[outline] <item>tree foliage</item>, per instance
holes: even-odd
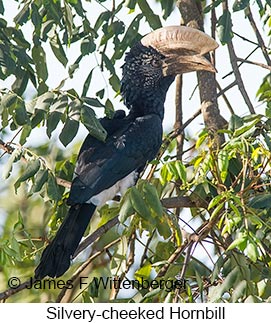
[[[269,34],[271,1],[236,1],[230,5],[224,0],[214,1],[210,4],[198,3],[199,14],[209,21],[221,44],[228,48],[235,80],[223,89],[217,84],[219,98],[223,97],[229,109],[226,127],[215,131],[226,139],[218,148],[215,137],[207,123],[191,137],[187,128],[196,116],[191,117],[165,136],[163,145],[157,157],[145,171],[135,187],[130,188],[120,200],[113,201],[100,208],[87,231],[88,236],[81,247],[84,251],[73,263],[70,270],[62,277],[63,288],[27,288],[27,282],[18,289],[5,290],[10,277],[17,276],[23,282],[31,277],[44,247],[54,235],[67,211],[66,203],[79,145],[76,135],[81,127],[103,142],[107,135],[96,116],[102,112],[110,117],[119,104],[120,74],[119,69],[125,53],[146,31],[166,25],[169,18],[178,11],[180,1],[161,1],[131,0],[127,1],[39,0],[16,1],[18,9],[11,22],[6,19],[8,4],[0,0],[0,78],[3,82],[0,89],[0,111],[1,119],[0,146],[2,153],[0,161],[2,180],[0,197],[2,222],[0,245],[0,274],[1,298],[13,301],[37,301],[58,300],[91,302],[121,299],[125,301],[144,302],[156,301],[163,302],[261,302],[270,301],[271,225],[270,219],[271,209],[270,167],[271,163],[271,89],[269,49],[253,18],[258,12],[263,25]],[[245,93],[240,70],[242,64],[253,64],[255,71],[265,68],[269,71],[262,83],[256,85],[255,92],[264,112],[259,114]],[[240,59],[235,53],[233,43],[236,37],[253,44],[253,50],[262,53],[263,63],[250,61],[249,56]],[[127,293],[120,288],[105,288],[96,284],[99,277],[112,277],[121,282],[128,280],[137,281],[137,286]],[[139,281],[181,281],[185,279],[186,283],[182,288],[147,288]],[[249,20],[252,28],[249,36],[239,34],[232,18],[238,13]],[[52,87],[50,79],[52,57],[64,70],[65,74],[57,87]],[[238,102],[227,100],[227,91],[237,85],[248,110],[239,114]],[[74,77],[87,69],[87,75],[82,85],[66,86]],[[38,146],[31,146],[31,139],[41,129],[45,130]],[[78,275],[88,276],[87,288],[79,288]],[[97,72],[103,77],[95,92]],[[66,281],[71,281],[74,288],[64,287]],[[72,50],[77,53],[76,58],[69,56]],[[186,145],[178,139],[186,137]]]

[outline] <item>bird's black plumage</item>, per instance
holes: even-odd
[[[68,201],[70,209],[54,239],[43,252],[40,263],[35,272],[35,278],[41,279],[47,275],[51,277],[61,276],[69,267],[71,258],[75,251],[94,212],[99,200],[92,201],[92,197],[108,189],[131,173],[135,176],[143,169],[147,161],[152,160],[158,151],[162,141],[162,124],[164,113],[164,103],[167,89],[175,78],[171,76],[163,77],[161,68],[163,55],[159,54],[155,49],[145,47],[138,42],[126,56],[125,63],[123,67],[123,77],[121,85],[121,92],[125,103],[130,111],[126,117],[123,110],[116,111],[113,119],[104,118],[100,121],[108,134],[105,142],[100,141],[89,135],[85,140],[80,150]],[[135,180],[128,185],[134,185]]]
[[[188,46],[189,40],[193,41],[195,34],[206,39],[211,43],[210,50],[214,48],[215,43],[198,32],[193,31],[189,37],[189,28],[179,27],[165,27],[144,39],[149,45],[143,46],[142,42],[137,43],[126,56],[123,68],[123,77],[121,83],[121,94],[129,111],[128,116],[121,110],[116,111],[112,119],[106,118],[100,120],[108,135],[104,143],[88,135],[80,150],[68,200],[70,207],[69,211],[54,239],[46,248],[43,253],[39,264],[35,271],[35,279],[41,279],[47,275],[51,277],[61,276],[68,268],[72,257],[97,206],[113,198],[118,191],[123,191],[128,187],[135,184],[138,175],[143,169],[147,162],[153,159],[157,153],[162,142],[162,125],[164,114],[164,103],[167,91],[176,74],[199,69],[213,70],[211,64],[198,55],[193,57],[202,64],[191,64],[191,60],[184,58],[189,66],[183,66],[175,51],[177,47]],[[156,49],[160,41],[163,52],[167,43],[172,41],[178,44],[165,51],[165,56]],[[195,53],[200,53],[198,47],[194,45]],[[152,35],[155,49],[148,43],[152,41]],[[173,63],[175,57],[178,62]],[[173,56],[169,56],[171,51]]]

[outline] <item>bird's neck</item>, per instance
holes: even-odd
[[[164,100],[159,101],[155,98],[149,97],[144,97],[129,106],[130,109],[129,116],[134,118],[146,115],[153,114],[157,114],[160,118],[162,121],[164,117]]]
[[[146,89],[141,89],[136,92],[136,88],[132,93],[126,93],[125,102],[127,106],[130,110],[129,117],[137,117],[152,114],[156,114],[160,117],[162,122],[164,115],[164,103],[166,98],[166,94],[171,83],[173,82],[174,78],[171,77],[166,80],[164,79],[163,83],[156,88]]]

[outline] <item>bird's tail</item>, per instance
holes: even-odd
[[[41,279],[48,275],[53,278],[63,275],[70,265],[71,258],[79,244],[82,237],[95,210],[96,206],[92,204],[82,204],[71,206],[69,211],[58,231],[55,237],[43,252],[40,262],[35,271],[35,279]]]

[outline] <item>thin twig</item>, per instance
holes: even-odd
[[[145,245],[145,247],[141,257],[140,265],[140,269],[143,266],[144,262],[144,261],[147,257],[147,252],[149,251],[149,247],[152,240],[154,236],[156,230],[154,229],[150,235]]]
[[[248,6],[246,10],[248,19],[249,20],[252,27],[254,31],[258,41],[260,47],[262,51],[264,57],[265,57],[267,64],[267,65],[271,65],[271,60],[269,56],[268,52],[262,37],[258,29],[255,21],[252,14],[250,7]]]
[[[244,59],[247,60],[255,51],[256,53],[256,50],[260,47],[258,46],[254,48]],[[234,71],[232,71],[228,73],[221,78],[224,79],[233,74],[234,74]],[[242,62],[238,64],[238,68],[240,68],[243,64],[243,62]]]
[[[193,245],[193,243],[192,243],[188,245],[187,250],[185,256],[185,257],[182,268],[180,275],[178,277],[179,280],[183,281],[185,279],[185,275],[191,256],[191,252]],[[177,289],[174,300],[174,303],[176,303],[179,297],[180,293],[180,289]]]
[[[271,71],[271,63],[270,66],[269,66],[265,64],[252,61],[244,59],[237,57],[237,61],[240,61],[241,62],[250,64],[262,67],[263,68],[267,69]]]
[[[237,59],[232,42],[233,41],[229,41],[227,44],[231,62],[233,70],[236,80],[238,87],[242,95],[244,100],[247,105],[250,112],[250,113],[255,114],[255,111],[253,106],[247,93],[242,79],[241,74],[238,68],[237,61]]]
[[[253,41],[241,35],[236,32],[233,31],[233,34],[245,41],[246,41],[252,44],[257,46],[257,49],[259,46],[260,48],[259,43]],[[268,50],[271,50],[271,48],[270,48],[266,46],[264,47]]]
[[[219,94],[218,92],[218,97],[222,95],[236,85],[237,85],[237,81],[235,79],[234,81],[225,87],[224,89],[220,90]]]
[[[233,109],[226,95],[225,94],[226,91],[230,88],[236,85],[237,84],[236,81],[235,81],[228,86],[222,90],[221,86],[220,85],[217,80],[216,85],[217,83],[217,87],[220,92],[218,94],[218,98],[221,94],[228,108],[232,115],[235,114]]]

